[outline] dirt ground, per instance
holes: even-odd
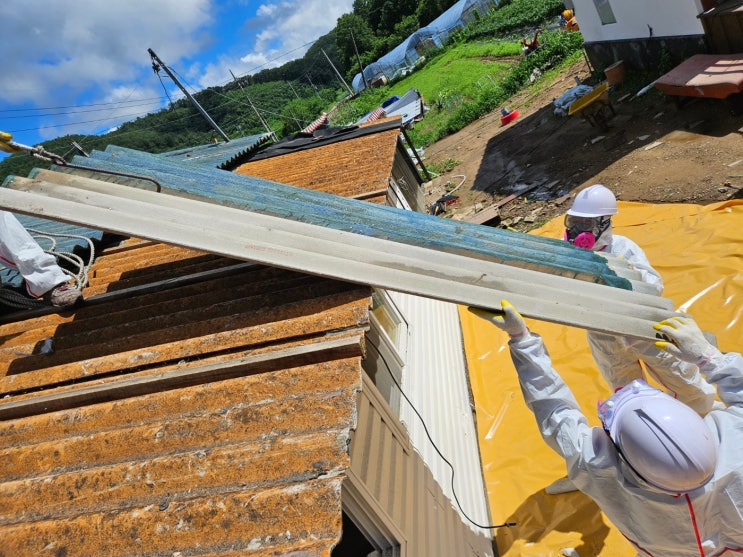
[[[427,166],[456,160],[455,167],[426,183],[426,201],[429,206],[446,194],[457,198],[440,217],[464,220],[494,216],[487,224],[526,231],[566,211],[577,191],[593,183],[601,183],[612,189],[619,200],[658,203],[707,203],[743,197],[743,115],[733,115],[728,102],[714,99],[697,99],[677,107],[676,99],[659,94],[637,95],[623,83],[611,89],[609,98],[615,114],[605,108],[608,128],[604,130],[577,115],[561,117],[554,114],[553,101],[575,85],[575,78],[588,81],[590,73],[586,62],[580,61],[537,92],[527,92],[510,100],[506,108],[520,112],[517,119],[505,125],[501,125],[501,111],[495,111],[424,150],[423,161]]]

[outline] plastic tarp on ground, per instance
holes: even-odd
[[[525,406],[509,354],[506,334],[460,307],[468,363],[475,402],[484,473],[494,524],[517,522],[516,527],[497,529],[496,540],[501,557],[539,557],[578,556],[633,557],[636,553],[622,535],[607,519],[591,499],[579,492],[549,495],[544,488],[566,474],[565,463],[542,441],[533,415]],[[662,275],[665,285],[664,297],[672,299],[676,308],[693,316],[703,330],[714,333],[721,351],[743,351],[743,328],[740,323],[743,310],[743,267],[740,248],[743,243],[743,201],[737,200],[705,206],[684,204],[659,205],[619,202],[619,215],[613,218],[615,233],[631,238],[644,249],[651,263]],[[597,401],[610,395],[609,388],[596,369],[588,348],[584,330],[527,319],[531,329],[543,336],[555,367],[572,389],[591,425],[600,425],[596,412]],[[562,216],[532,233],[558,238],[563,235]]]
[[[452,32],[465,26],[498,5],[499,0],[460,0],[445,12],[428,25],[416,31],[391,51],[363,69],[363,79],[361,73],[356,74],[352,82],[353,88],[358,92],[365,88],[364,77],[369,84],[384,78],[389,81],[399,72],[412,67],[430,48],[442,46]]]

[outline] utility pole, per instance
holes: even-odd
[[[275,132],[271,130],[267,123],[263,118],[255,106],[240,82],[230,68],[230,72],[233,78],[241,89],[253,110],[266,131],[269,133],[274,141],[278,141]]]
[[[153,70],[157,73],[161,67],[186,96],[189,100],[209,123],[212,127],[226,142],[230,141],[229,137],[224,133],[208,114],[201,106],[177,79],[167,66],[157,56],[151,48],[148,48],[148,52],[153,60],[152,64]]]
[[[354,93],[345,81],[341,75],[335,67],[330,59],[324,50],[325,49],[321,49],[327,60],[328,61],[335,72],[337,76],[349,92],[350,95],[354,95]]]
[[[287,81],[287,83],[297,99],[300,100],[301,100],[300,96],[298,95],[291,82]]]
[[[363,70],[364,70],[358,51],[357,46],[355,42],[355,38],[352,29],[351,32],[351,36],[355,52],[359,66],[361,75],[364,85],[365,89],[370,88],[364,74]]]
[[[305,76],[306,76],[308,81],[313,88],[316,94],[319,91],[312,81],[308,73],[306,73]]]

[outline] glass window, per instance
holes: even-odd
[[[406,354],[408,329],[408,325],[396,306],[387,294],[382,291],[374,291],[372,297],[372,308],[370,320],[371,327],[366,336],[367,351],[363,363],[364,369],[394,413],[399,416],[402,384],[402,377]]]
[[[372,314],[397,350],[401,357],[404,357],[407,341],[407,334],[408,328],[407,323],[392,300],[383,291],[375,290],[372,296]]]
[[[616,23],[616,19],[610,4],[610,0],[594,0],[594,2],[597,12],[602,23],[604,25]]]

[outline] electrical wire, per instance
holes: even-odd
[[[81,114],[85,113],[109,111],[118,108],[122,108],[121,104],[130,103],[125,108],[131,108],[143,106],[156,106],[152,101],[140,100],[135,101],[124,101],[117,103],[105,103],[107,106],[103,108],[94,108],[83,110],[74,110],[62,112],[53,112],[41,114],[24,114],[7,116],[3,116],[3,120],[18,119],[24,119],[63,115],[66,116],[74,114]],[[29,111],[22,109],[12,109],[5,111],[0,110],[0,113],[5,112],[16,112]],[[59,109],[66,108],[83,108],[81,107],[59,107]],[[36,110],[52,110],[50,109],[33,109]],[[157,99],[159,104],[159,99]]]
[[[436,444],[433,440],[425,421],[417,409],[405,393],[392,372],[383,355],[377,346],[367,337],[366,342],[375,349],[376,352],[380,357],[385,367],[393,382],[403,397],[419,419],[429,441],[440,458],[447,464],[451,471],[451,488],[454,499],[462,515],[467,520],[476,527],[484,529],[495,529],[515,526],[516,522],[507,522],[497,525],[483,525],[478,523],[469,517],[462,507],[455,490],[455,471],[453,466],[449,460],[444,456]]]
[[[5,130],[13,134],[31,131],[78,126],[85,124],[94,124],[113,120],[110,118],[89,120],[45,126],[37,126],[32,128],[16,129]],[[114,107],[120,106],[122,103],[94,103],[84,105],[65,107],[55,107],[36,109],[20,109],[0,110],[0,113],[4,112],[36,110],[56,110],[66,108],[80,108],[88,106],[103,106],[110,105]],[[227,102],[221,104],[214,108],[220,109],[235,104],[242,106],[248,106],[240,98],[232,97],[212,88],[213,92],[227,99]],[[306,43],[280,55],[255,68],[250,71],[255,71],[285,57],[295,51],[313,44],[317,41],[315,40]],[[117,116],[115,120],[119,121],[124,118],[123,123],[128,122],[135,118],[141,117],[153,111],[146,111]],[[68,112],[38,115],[41,117],[47,116],[77,114],[87,112],[94,112],[106,109],[95,109],[91,110],[73,110]],[[156,72],[168,100],[172,104],[174,102],[170,96],[160,74]],[[273,116],[282,117],[283,114],[261,109],[261,114],[268,114]],[[177,120],[182,121],[195,117],[201,117],[197,112],[180,118]],[[169,122],[153,126],[144,130],[156,131],[160,125],[168,125],[173,122]],[[6,117],[19,119],[34,117],[31,115],[23,115]],[[133,108],[139,106],[146,106],[146,102],[137,104],[131,104],[125,108]],[[233,80],[226,80],[223,85],[218,85],[214,87],[224,86]],[[316,60],[307,71],[312,70],[317,63]],[[122,137],[125,133],[119,133],[116,137]],[[194,91],[196,90],[188,84],[188,88]],[[302,127],[302,122],[297,122],[298,126]],[[293,81],[298,84],[302,84],[297,80]],[[141,133],[141,129],[133,133]],[[171,69],[177,76],[175,70]],[[94,136],[97,134],[86,134]],[[309,124],[308,120],[304,125]]]

